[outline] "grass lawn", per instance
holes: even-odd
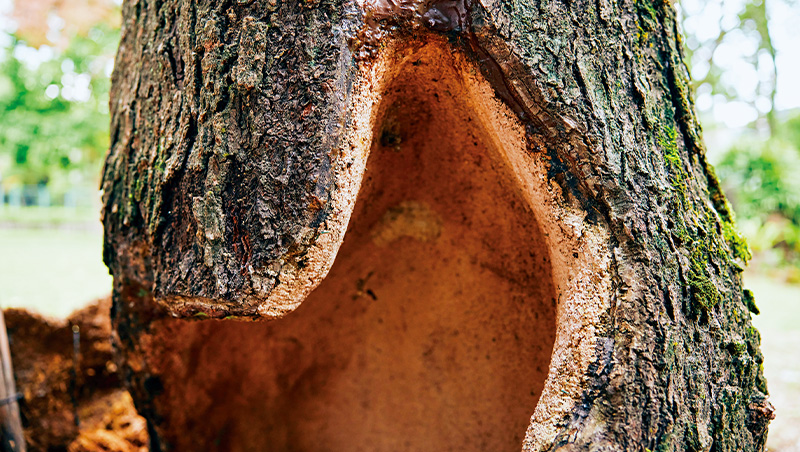
[[[35,228],[73,224],[83,225],[90,224],[94,226],[99,225],[99,207],[94,206],[90,207],[86,207],[70,208],[61,206],[43,207],[30,206],[20,207],[0,206],[0,224],[13,224],[17,227],[28,227]]]
[[[65,317],[74,310],[83,306],[95,299],[110,294],[112,286],[111,278],[102,261],[102,234],[97,227],[95,230],[19,229],[0,229],[0,307],[24,307],[50,317]]]
[[[762,314],[753,317],[754,325],[759,329],[762,339],[762,351],[765,357],[764,370],[768,383],[771,401],[776,409],[776,418],[770,426],[767,446],[769,450],[777,452],[800,452],[800,286],[786,284],[752,274],[745,274],[745,286],[754,291],[756,303]]]

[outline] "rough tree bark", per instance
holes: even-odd
[[[149,421],[152,450],[717,450],[762,450],[772,409],[766,398],[758,333],[751,325],[752,294],[742,287],[741,271],[749,256],[706,155],[693,104],[672,4],[660,1],[456,0],[129,1],[123,5],[123,32],[112,85],[112,142],[104,173],[105,260],[114,276],[113,318],[116,345],[138,409]]]

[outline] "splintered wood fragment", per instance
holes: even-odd
[[[3,311],[0,308],[0,361],[2,365],[2,374],[3,380],[0,386],[0,428],[2,429],[0,437],[3,443],[3,449],[15,452],[26,452],[26,447],[20,415],[18,401],[19,395],[16,390],[11,353]]]

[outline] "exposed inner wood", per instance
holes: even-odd
[[[328,276],[298,309],[282,319],[265,323],[161,320],[153,324],[153,368],[158,370],[162,413],[170,434],[164,438],[174,450],[198,450],[215,445],[227,450],[329,451],[519,451],[547,375],[556,329],[556,298],[545,239],[512,173],[465,99],[466,93],[457,69],[442,64],[437,52],[422,52],[405,61],[384,92],[374,128],[374,139],[362,187],[343,244]]]

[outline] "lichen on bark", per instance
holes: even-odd
[[[539,104],[582,125],[577,145],[559,151],[562,160],[571,163],[570,171],[589,183],[580,185],[603,213],[625,258],[618,263],[621,294],[611,320],[610,336],[615,342],[612,366],[596,379],[602,390],[587,391],[586,402],[590,407],[564,423],[563,446],[589,450],[601,444],[627,449],[643,447],[652,450],[709,450],[763,450],[769,411],[759,366],[763,360],[749,321],[750,297],[743,297],[741,268],[750,256],[745,243],[735,230],[731,211],[706,158],[701,132],[692,103],[673,6],[667,2],[523,2],[490,2],[485,6],[498,35],[508,43],[512,53],[532,76],[540,93]],[[726,346],[732,343],[747,343],[746,351]]]

